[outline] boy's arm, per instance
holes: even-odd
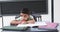
[[[32,19],[26,22],[29,24],[34,24],[36,22],[34,21],[36,20]]]
[[[26,24],[26,21],[23,20],[23,21],[14,20],[9,24],[13,25],[24,24]]]
[[[31,15],[30,16],[30,17],[28,21],[26,22],[29,24],[34,24],[35,22],[35,17]]]
[[[12,25],[18,25],[19,23],[19,21],[18,20],[14,20],[9,23]]]
[[[19,24],[20,20],[19,22],[20,18],[21,17],[17,18],[16,19],[11,21],[10,24],[15,25],[15,24]]]

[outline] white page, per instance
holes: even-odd
[[[26,27],[31,26],[29,27],[34,26],[41,26],[48,25],[44,22],[35,22],[35,24],[20,24],[16,26],[19,27]]]

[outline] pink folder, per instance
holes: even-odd
[[[56,23],[49,23],[48,21],[47,25],[43,26],[38,26],[38,28],[55,28],[59,25]]]

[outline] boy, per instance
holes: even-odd
[[[24,8],[21,10],[20,17],[15,20],[14,20],[10,23],[13,25],[24,24],[34,24],[35,22],[35,21],[32,15],[30,15],[30,12],[28,8]]]

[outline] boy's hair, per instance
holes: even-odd
[[[30,15],[30,10],[27,8],[23,8],[21,11],[21,13],[27,14]]]

